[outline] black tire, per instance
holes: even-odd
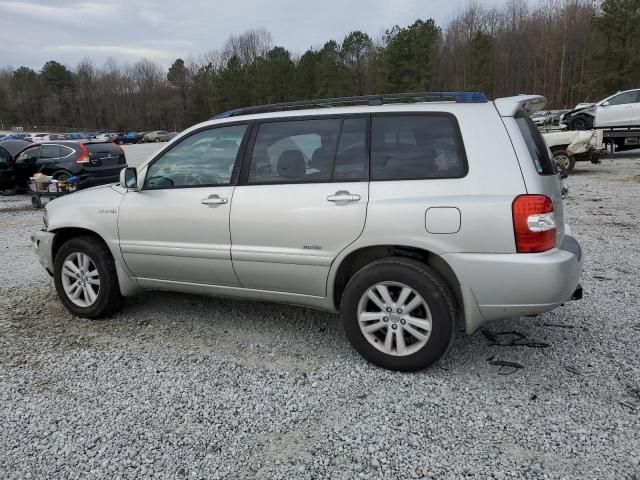
[[[68,180],[71,176],[68,172],[64,171],[62,171],[54,174],[53,178],[56,180],[60,181],[64,180]]]
[[[12,196],[17,194],[18,192],[17,187],[13,187],[15,188],[7,189],[0,189],[0,196]]]
[[[554,149],[552,151],[553,159],[555,163],[561,165],[565,168],[567,173],[573,171],[575,167],[575,157],[567,154],[565,149]]]
[[[54,283],[59,298],[67,310],[76,316],[93,319],[105,317],[119,310],[122,300],[114,261],[110,251],[103,242],[91,236],[83,236],[70,239],[61,246],[56,255],[54,262]],[[65,292],[62,282],[62,268],[65,260],[72,252],[78,252],[89,256],[96,267],[98,271],[100,282],[97,298],[93,304],[87,307],[81,307],[72,302]]]
[[[160,138],[156,137],[154,140],[155,143],[159,143],[160,142]]]
[[[456,313],[454,296],[446,284],[436,272],[423,263],[410,259],[399,257],[393,257],[373,262],[360,270],[350,279],[343,293],[340,312],[345,333],[352,345],[367,361],[386,369],[402,371],[414,371],[426,368],[441,358],[450,346],[454,336]],[[398,282],[408,286],[421,295],[428,305],[432,319],[431,333],[426,343],[420,350],[405,356],[397,356],[385,353],[373,346],[365,337],[359,325],[358,314],[358,305],[362,296],[373,286],[381,282]]]
[[[570,121],[568,125],[570,130],[589,130],[593,128],[593,118],[589,116],[583,115],[574,116]]]

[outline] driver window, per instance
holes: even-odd
[[[35,147],[29,148],[18,155],[16,159],[16,164],[20,165],[28,163],[34,163],[38,160],[40,149],[40,145]]]
[[[203,186],[230,185],[234,167],[241,143],[247,128],[247,124],[209,129],[199,132],[188,137],[165,153],[149,167],[144,184],[144,189],[159,189]]]
[[[639,101],[636,99],[637,95],[637,91],[629,91],[631,92],[626,92],[618,95],[614,97],[609,100],[609,105],[619,105],[633,103]]]

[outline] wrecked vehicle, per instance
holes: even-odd
[[[582,103],[577,105],[574,109],[563,116],[561,126],[564,126],[570,130],[588,130],[594,128],[607,128],[630,127],[635,126],[640,128],[640,89],[635,89],[619,92],[595,103]]]
[[[603,130],[590,130],[588,131],[561,131],[542,133],[543,136],[552,153],[555,163],[564,168],[568,173],[574,169],[576,161],[590,161],[593,163],[599,163],[601,158],[607,148],[603,142]]]

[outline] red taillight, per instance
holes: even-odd
[[[90,155],[88,150],[85,146],[84,144],[79,144],[80,152],[80,153],[76,159],[75,158],[75,163],[80,164],[84,164],[89,163],[90,159]]]
[[[513,200],[512,210],[516,248],[518,253],[526,253],[543,252],[555,247],[556,243],[556,230],[553,201],[545,195],[520,195]]]

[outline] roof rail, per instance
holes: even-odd
[[[298,101],[252,106],[227,111],[211,117],[211,120],[251,114],[310,108],[361,105],[378,106],[387,103],[410,103],[444,101],[453,101],[459,103],[485,103],[489,100],[483,93],[477,92],[420,92],[416,93],[402,93],[375,95],[341,97]]]

